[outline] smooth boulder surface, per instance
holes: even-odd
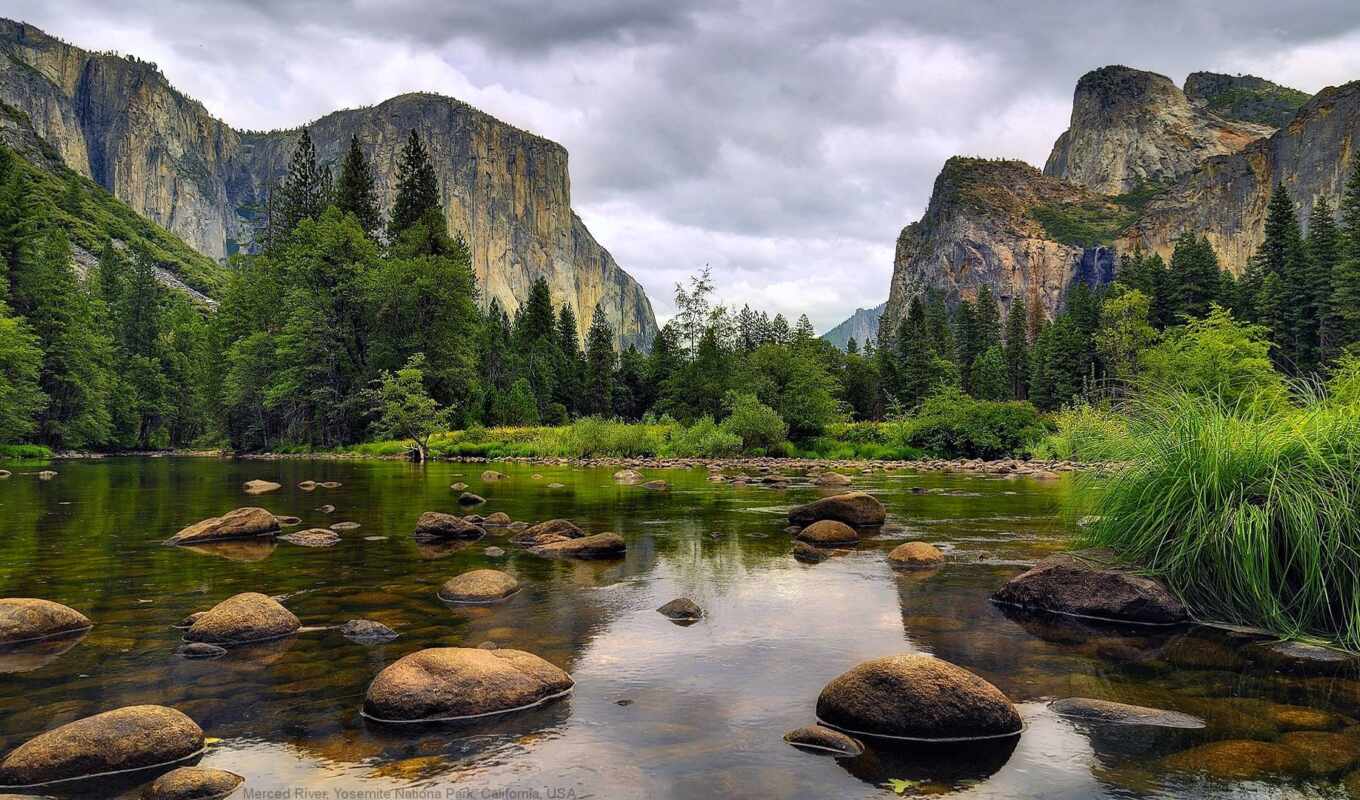
[[[279,638],[296,633],[301,626],[299,619],[276,601],[260,593],[249,592],[235,595],[219,603],[196,620],[185,634],[186,641],[225,645],[241,644]]]
[[[1178,771],[1206,773],[1216,778],[1228,780],[1254,780],[1269,776],[1288,776],[1301,774],[1307,770],[1307,761],[1300,752],[1282,744],[1249,740],[1221,740],[1198,746],[1167,757],[1162,762],[1165,766]]]
[[[173,708],[151,705],[120,708],[75,721],[39,735],[11,751],[0,763],[0,784],[8,786],[30,786],[171,764],[189,758],[204,749],[204,733],[193,720]]]
[[[1159,581],[1119,568],[1108,554],[1095,551],[1049,556],[1026,572],[1012,579],[993,595],[995,601],[1054,613],[1141,624],[1174,624],[1189,620],[1185,606]]]
[[[511,525],[513,521],[506,512],[494,512],[485,516],[484,524],[489,526],[498,527],[505,527]]]
[[[58,476],[58,472],[51,470],[44,470],[37,473],[37,477],[41,480],[46,481],[51,480]]]
[[[243,491],[248,494],[257,495],[275,491],[281,488],[281,484],[274,482],[256,479],[243,483]]]
[[[450,485],[450,489],[454,491],[461,492],[465,491],[468,487],[467,483],[460,482],[456,482]]]
[[[826,684],[817,701],[817,718],[825,724],[851,734],[919,740],[942,740],[996,738],[1018,734],[1023,726],[1018,712],[1002,692],[983,678],[948,662],[927,655],[903,654],[875,659],[860,664]]]
[[[673,621],[696,621],[704,615],[700,606],[689,598],[677,598],[666,603],[656,610],[660,613]]]
[[[1067,698],[1052,702],[1049,707],[1060,716],[1092,722],[1149,726],[1185,729],[1198,729],[1206,727],[1202,719],[1185,713],[1091,698]]]
[[[807,725],[788,732],[783,737],[784,741],[799,748],[828,752],[839,757],[855,757],[864,752],[864,746],[859,741],[843,733],[821,725]]]
[[[832,520],[822,520],[811,524],[801,529],[795,537],[800,540],[818,546],[829,546],[853,544],[859,542],[859,536],[855,529],[843,523]]]
[[[790,523],[804,526],[823,520],[833,520],[855,527],[871,527],[881,525],[886,518],[886,509],[878,499],[864,492],[850,492],[820,499],[790,510],[788,516]]]
[[[563,540],[533,547],[530,551],[541,556],[586,558],[605,558],[622,557],[626,550],[626,543],[620,535],[610,532],[606,532],[585,537]]]
[[[513,649],[436,648],[417,651],[382,669],[366,691],[363,713],[372,720],[390,722],[413,722],[460,719],[504,713],[531,707],[566,694],[573,686],[572,678],[561,669],[531,653]]]
[[[892,566],[903,569],[929,569],[940,566],[944,561],[944,555],[939,549],[928,543],[919,541],[914,541],[902,544],[893,549],[888,555],[888,559]]]
[[[558,518],[536,524],[515,535],[512,539],[514,543],[534,546],[567,539],[582,538],[586,535],[576,524],[569,520]]]
[[[476,540],[485,536],[485,530],[477,525],[458,516],[441,512],[424,512],[417,520],[414,535],[418,538]]]
[[[846,486],[852,483],[851,478],[841,474],[833,472],[828,472],[819,474],[813,481],[814,485],[825,487],[833,487]]]
[[[143,800],[220,800],[229,796],[245,782],[243,777],[229,771],[197,767],[180,767],[159,777],[146,788],[142,796]]]
[[[641,473],[632,469],[622,469],[614,473],[612,477],[615,481],[634,482],[639,481],[644,477]]]
[[[812,545],[806,542],[798,541],[793,546],[792,553],[795,559],[801,562],[812,564],[819,563],[827,559],[830,554],[826,551]]]
[[[348,639],[362,643],[379,643],[389,641],[398,638],[399,634],[387,625],[374,621],[362,619],[356,619],[348,621],[339,627],[340,633]]]
[[[458,498],[458,504],[468,506],[478,505],[486,502],[484,498],[478,495],[464,491]]]
[[[221,646],[200,642],[192,642],[183,645],[176,650],[176,654],[183,658],[194,660],[217,658],[228,654],[227,650]]]
[[[465,572],[446,581],[439,590],[438,595],[442,601],[457,603],[494,603],[505,599],[519,590],[519,583],[513,576],[497,570],[487,569],[478,569]]]
[[[292,544],[307,547],[327,547],[337,545],[341,540],[340,534],[328,529],[314,528],[282,535],[278,538]]]
[[[1332,648],[1296,641],[1278,641],[1254,645],[1247,650],[1248,656],[1253,661],[1267,665],[1276,671],[1295,674],[1324,676],[1360,672],[1360,657]]]
[[[483,482],[492,482],[506,479],[507,475],[494,470],[487,470],[482,472],[480,477]]]
[[[0,598],[0,645],[8,645],[70,634],[90,629],[93,625],[92,621],[80,613],[64,605],[47,600],[31,598]]]
[[[642,488],[654,491],[664,491],[669,489],[669,484],[663,480],[658,479],[649,481],[642,484]]]
[[[233,510],[221,516],[206,519],[182,529],[166,542],[173,545],[189,545],[228,540],[241,539],[275,535],[281,529],[278,520],[272,513],[262,508],[254,507],[246,507]]]

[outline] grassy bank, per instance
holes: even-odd
[[[54,452],[49,448],[43,445],[25,444],[6,444],[0,443],[0,461],[13,460],[47,460],[52,458]]]

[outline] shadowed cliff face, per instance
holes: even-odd
[[[23,24],[0,19],[0,99],[28,114],[36,131],[56,148],[69,167],[98,181],[134,209],[188,241],[197,251],[218,259],[252,246],[252,232],[270,184],[283,174],[300,132],[240,133],[212,117],[201,104],[176,92],[153,65],[120,57],[87,53]],[[374,163],[380,200],[390,204],[394,194],[398,151],[413,128],[425,139],[436,169],[451,231],[467,237],[484,305],[494,297],[512,314],[537,277],[546,277],[556,302],[573,306],[583,336],[598,302],[624,345],[649,346],[657,328],[646,293],[592,236],[571,208],[567,152],[558,144],[515,128],[451,98],[409,93],[368,108],[334,112],[310,126],[320,161],[337,165],[351,135],[356,133]]]
[[[1104,194],[1119,194],[1149,183],[1166,180],[1190,171],[1211,156],[1233,153],[1274,130],[1269,126],[1221,117],[1209,111],[1206,103],[1194,103],[1166,76],[1112,65],[1085,74],[1077,84],[1069,129],[1057,139],[1043,172]]]

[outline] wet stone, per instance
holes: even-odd
[[[382,643],[398,638],[399,634],[387,625],[374,621],[362,619],[355,619],[345,622],[339,629],[340,633],[348,639],[362,643]]]
[[[688,598],[677,598],[666,603],[656,610],[671,621],[696,621],[703,616],[703,611],[694,601]]]
[[[159,777],[146,788],[142,796],[143,800],[221,800],[232,794],[244,782],[244,778],[234,773],[222,770],[196,767],[181,767]]]
[[[176,654],[182,658],[191,659],[209,659],[218,658],[227,654],[227,650],[221,646],[200,642],[192,642],[183,645],[177,649]]]
[[[329,526],[332,531],[346,531],[359,529],[361,527],[360,523],[349,521],[340,521]]]
[[[328,547],[336,545],[341,541],[341,537],[332,530],[318,528],[300,531],[283,535],[278,538],[292,544],[305,547]]]
[[[1204,721],[1191,715],[1179,712],[1090,698],[1068,698],[1052,702],[1049,707],[1060,716],[1092,722],[1190,729],[1197,729],[1205,727]]]
[[[819,725],[808,725],[788,732],[783,737],[785,741],[798,748],[828,753],[840,757],[854,758],[864,752],[864,746],[857,740],[838,731]]]
[[[477,505],[485,503],[485,499],[478,495],[464,491],[458,498],[458,503],[462,505],[469,506]]]

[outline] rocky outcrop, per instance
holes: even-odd
[[[1166,76],[1121,66],[1106,66],[1083,75],[1075,89],[1070,126],[1056,141],[1043,172],[1102,194],[1117,195],[1189,172],[1209,157],[1236,152],[1248,144],[1273,132],[1271,126],[1220,117],[1203,104],[1192,104],[1185,94]]]
[[[25,23],[0,19],[0,100],[28,114],[37,132],[73,171],[95,180],[135,210],[184,239],[198,251],[216,259],[253,246],[253,232],[271,185],[283,174],[300,131],[263,132],[236,131],[172,87],[154,64],[110,54],[94,54],[60,41]],[[308,126],[321,162],[337,165],[352,135],[358,135],[375,167],[377,188],[383,204],[394,197],[398,151],[412,129],[427,143],[436,169],[450,230],[467,237],[483,303],[496,299],[512,315],[537,277],[546,278],[556,302],[572,305],[583,337],[597,303],[603,308],[622,344],[648,345],[657,329],[645,292],[597,242],[571,207],[567,152],[560,145],[507,124],[452,98],[415,92],[374,106],[333,112]]]
[[[192,719],[172,708],[146,705],[121,708],[71,722],[37,736],[13,750],[0,763],[0,786],[31,786],[165,765],[186,759],[202,751],[205,742],[203,732]]]
[[[1130,623],[1160,625],[1181,623],[1190,619],[1186,608],[1161,582],[1121,567],[1111,554],[1101,551],[1080,551],[1049,556],[1031,569],[1012,579],[992,596],[997,602],[1053,613]]]
[[[861,352],[866,342],[877,342],[879,322],[888,303],[884,302],[872,308],[859,308],[848,318],[819,337],[842,350],[847,348],[849,341],[853,339]]]
[[[363,711],[365,717],[382,722],[415,722],[475,718],[525,709],[564,695],[572,689],[573,681],[566,672],[533,654],[513,649],[437,648],[417,651],[393,663],[379,673],[367,690]]]
[[[275,535],[281,529],[278,520],[270,511],[256,507],[237,508],[221,516],[204,520],[182,529],[166,542],[172,545],[194,545],[206,543]]]
[[[1254,123],[1277,129],[1286,125],[1311,97],[1306,93],[1251,75],[1229,75],[1202,71],[1189,74],[1184,85],[1184,94],[1193,103],[1202,105],[1209,111],[1225,119]]]

